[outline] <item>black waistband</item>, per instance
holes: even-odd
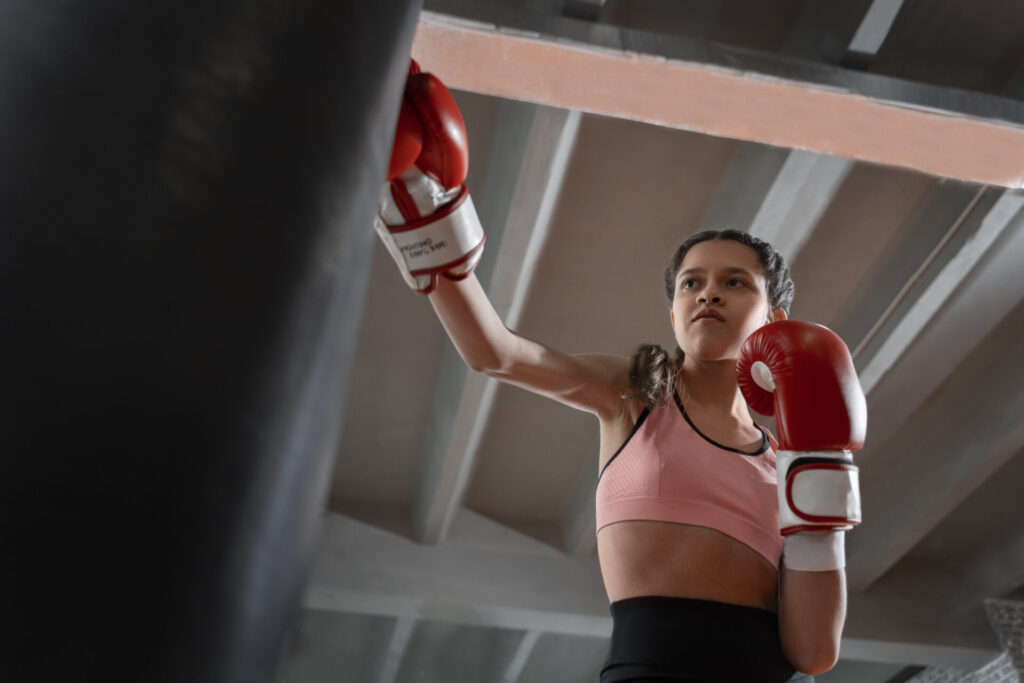
[[[782,653],[776,614],[762,609],[698,599],[651,596],[632,598],[612,603],[613,631],[609,656],[601,675],[600,683],[613,683],[645,679],[683,682],[780,683],[791,680],[812,683],[814,678],[797,675]]]

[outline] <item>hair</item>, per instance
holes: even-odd
[[[769,243],[745,232],[735,230],[701,231],[685,240],[676,250],[664,271],[665,292],[670,308],[674,299],[676,276],[689,250],[700,242],[728,240],[739,242],[753,250],[757,256],[767,283],[767,294],[771,309],[781,309],[788,315],[795,287],[783,258]],[[654,344],[641,344],[633,355],[629,375],[632,396],[641,400],[649,407],[671,400],[675,390],[676,380],[684,359],[684,352],[678,346],[672,356],[661,346]]]

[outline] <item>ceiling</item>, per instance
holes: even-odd
[[[427,3],[412,53],[453,87],[472,144],[469,185],[488,238],[478,276],[509,328],[564,351],[630,354],[640,342],[672,343],[660,277],[669,254],[684,238],[703,228],[739,227],[773,241],[787,257],[797,287],[791,317],[827,324],[852,348],[869,407],[868,444],[858,453],[865,522],[847,537],[849,611],[839,665],[820,682],[894,683],[946,667],[971,672],[999,658],[1000,642],[986,615],[985,599],[1024,601],[1024,347],[1024,196],[1016,151],[1024,148],[1024,6],[1015,0],[749,0],[481,0]],[[288,683],[454,681],[496,683],[595,682],[607,649],[610,620],[596,560],[593,509],[598,435],[593,417],[466,371],[425,299],[409,292],[381,245],[377,245],[317,563],[282,680]]]

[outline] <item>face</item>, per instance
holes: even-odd
[[[677,273],[671,319],[677,342],[687,356],[696,360],[717,360],[736,359],[743,341],[754,331],[771,320],[783,319],[785,315],[781,309],[770,310],[766,282],[756,253],[744,244],[731,240],[711,240],[696,244],[687,253]]]

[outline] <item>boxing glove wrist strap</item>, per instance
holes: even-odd
[[[423,294],[432,290],[438,274],[443,274],[452,271],[461,275],[467,274],[479,259],[484,243],[484,233],[469,193],[463,185],[457,197],[440,211],[408,223],[390,226],[379,216],[374,221],[375,229],[411,288]]]
[[[785,537],[783,553],[784,565],[787,569],[802,571],[832,571],[845,567],[845,533],[836,531],[795,533]]]
[[[861,522],[861,516],[858,471],[848,451],[779,451],[777,455],[778,491],[781,530],[783,535],[810,530],[846,530]]]

